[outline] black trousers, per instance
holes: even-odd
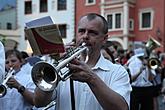
[[[131,95],[130,110],[153,110],[153,99],[155,90],[154,86],[144,87],[134,87],[133,85]]]

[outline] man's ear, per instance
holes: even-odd
[[[108,34],[105,34],[103,38],[103,43],[106,43],[108,39]]]

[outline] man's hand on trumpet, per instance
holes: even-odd
[[[6,84],[7,84],[9,88],[13,88],[17,89],[22,85],[13,77],[9,78],[9,79]]]
[[[82,82],[86,82],[90,81],[90,78],[94,75],[93,72],[89,66],[84,62],[77,59],[74,59],[68,66],[72,72],[72,74],[71,78],[74,80]]]

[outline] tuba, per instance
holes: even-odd
[[[57,86],[58,82],[62,80],[63,81],[67,80],[71,75],[71,73],[70,73],[68,68],[65,68],[69,62],[80,55],[80,53],[81,53],[88,49],[87,48],[83,42],[82,46],[79,47],[75,49],[71,52],[67,53],[67,55],[66,56],[62,58],[58,61],[60,63],[52,64],[48,63],[43,61],[41,61],[35,64],[32,69],[32,79],[36,86],[40,88],[41,90],[46,91],[50,91],[54,90]],[[66,71],[61,71],[61,70],[65,70]]]
[[[157,48],[162,46],[161,45],[158,41],[151,37],[150,37],[145,46],[146,46],[146,47],[149,52],[153,52],[151,51]]]
[[[12,68],[11,67],[6,75],[5,79],[4,80],[0,86],[0,98],[1,98],[6,95],[7,91],[7,87],[6,83],[9,79],[10,78],[12,77],[15,72],[16,71]]]
[[[157,55],[151,54],[149,53],[152,53],[153,50],[159,47],[161,47],[161,45],[158,41],[151,37],[150,38],[147,42],[146,45],[146,50],[149,56],[148,64],[149,68],[154,69],[154,70],[158,68],[160,65],[161,64],[159,60],[156,56]]]

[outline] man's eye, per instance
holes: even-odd
[[[92,31],[93,30],[89,31],[89,35],[91,36],[95,36],[98,35],[98,32]]]
[[[94,33],[89,33],[90,36],[96,36],[98,34]]]
[[[11,62],[15,63],[17,60],[11,60]]]
[[[78,32],[80,33],[84,33],[86,31],[83,29],[79,29]]]
[[[9,61],[6,61],[6,64],[9,64]]]

